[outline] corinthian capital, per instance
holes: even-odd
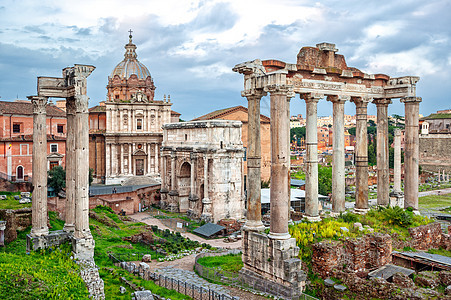
[[[49,97],[31,96],[29,97],[27,97],[31,100],[33,107],[33,114],[46,114],[46,109],[48,98]]]
[[[333,103],[343,103],[343,105],[346,101],[350,101],[351,99],[351,97],[347,95],[328,95],[327,97],[327,101],[329,101]]]
[[[241,92],[241,96],[244,97],[245,97],[249,100],[257,99],[261,99],[262,97],[267,95],[267,92],[262,89],[251,89],[249,90],[245,90]]]
[[[391,99],[387,98],[383,98],[379,99],[374,99],[373,102],[377,106],[387,106],[392,103]]]
[[[420,97],[403,97],[405,98],[401,98],[401,102],[404,103],[417,103],[422,102],[422,98]]]
[[[283,95],[288,95],[291,89],[291,91],[293,91],[293,87],[289,85],[283,84],[273,84],[265,86],[264,91],[272,94]]]
[[[324,94],[318,93],[303,93],[305,94],[300,94],[300,98],[305,100],[306,103],[311,102],[320,102],[318,101],[324,98]]]

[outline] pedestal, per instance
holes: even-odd
[[[301,292],[305,289],[306,274],[301,269],[301,261],[297,256],[300,250],[296,245],[296,241],[294,238],[282,239],[274,239],[263,233],[248,231],[243,231],[243,261],[244,265],[240,272],[240,276],[244,283],[258,290],[285,298],[290,298],[300,296]]]
[[[368,214],[366,213],[370,210],[368,208],[364,209],[366,208],[354,208],[353,211],[355,214],[359,214],[361,215]]]
[[[87,260],[93,260],[94,254],[94,252],[95,242],[91,235],[87,237],[79,238],[72,237],[71,239],[72,245],[72,250],[74,257],[74,259],[82,261]]]
[[[32,251],[49,248],[53,246],[58,246],[70,240],[71,233],[66,232],[62,230],[52,231],[45,235],[36,236],[32,234],[27,234],[27,252]]]
[[[402,192],[393,192],[391,193],[390,194],[390,207],[394,207],[397,206],[403,208],[404,208],[404,193]]]

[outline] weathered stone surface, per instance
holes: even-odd
[[[392,279],[394,284],[400,287],[401,288],[412,288],[416,285],[415,284],[411,278],[406,275],[402,273],[398,273],[394,274]]]
[[[436,223],[431,223],[426,225],[418,226],[420,227],[409,228],[409,233],[412,238],[412,247],[419,250],[427,250],[433,248],[439,248],[442,244],[442,232],[440,223],[434,222]]]
[[[132,295],[132,300],[154,300],[153,294],[148,290],[144,290],[146,291],[135,291]]]
[[[143,262],[151,262],[152,259],[150,254],[147,254],[143,256],[142,261]]]
[[[441,284],[446,286],[451,285],[451,271],[440,271],[438,276]]]
[[[312,264],[313,272],[317,274],[323,278],[327,277],[332,276],[332,272],[335,267],[336,269],[339,264],[343,254],[343,248],[339,242],[335,241],[329,242],[325,241],[318,243],[312,245]]]
[[[95,299],[105,299],[104,287],[104,283],[99,274],[98,269],[93,260],[81,260],[77,262],[80,266],[80,275],[87,287],[90,295],[90,298]]]
[[[440,280],[437,272],[427,271],[423,272],[418,273],[415,279],[415,283],[420,286],[433,289],[439,285],[440,284]]]
[[[335,283],[332,279],[328,278],[324,281],[324,282],[326,286],[334,286],[335,284]]]

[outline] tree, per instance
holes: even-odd
[[[93,174],[94,170],[91,168],[89,168],[89,185],[90,187],[93,181]]]
[[[332,167],[328,167],[324,166],[318,164],[318,193],[325,196],[332,192]]]
[[[356,127],[352,127],[348,129],[348,133],[353,136],[356,136]]]
[[[306,132],[306,128],[304,127],[295,127],[290,129],[290,139],[291,141],[295,141],[294,135],[295,137],[296,135],[296,140],[298,140],[302,138],[305,138]]]
[[[66,171],[60,166],[55,166],[49,171],[48,172],[48,176],[47,183],[48,181],[48,186],[53,188],[55,192],[55,193],[59,193],[64,187],[65,189],[66,179]]]

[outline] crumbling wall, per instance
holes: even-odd
[[[413,248],[420,250],[428,250],[432,248],[438,248],[443,246],[444,238],[440,223],[437,222],[412,228],[409,229],[409,233],[412,239],[411,244]]]
[[[0,220],[6,221],[5,238],[5,243],[9,243],[13,241],[17,238],[17,230],[24,230],[31,225],[32,209],[30,208],[23,208],[15,210],[9,209],[4,209],[0,210]]]

